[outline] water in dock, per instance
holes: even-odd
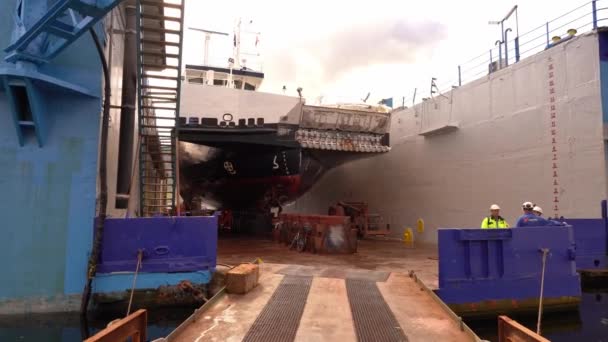
[[[582,296],[579,311],[575,311],[566,313],[549,313],[544,316],[542,323],[542,335],[550,340],[554,342],[587,341],[590,342],[601,342],[608,341],[608,288],[598,290],[586,290]],[[491,341],[497,341],[497,325],[496,320],[472,320],[466,322],[477,334],[481,338]],[[516,316],[517,315],[509,316],[534,331],[536,330],[536,315]]]
[[[103,329],[111,321],[122,316],[118,314],[106,314],[89,318],[86,324],[81,321],[79,313],[72,314],[30,314],[22,316],[0,316],[0,341],[5,342],[69,342],[82,341],[87,332],[90,336]],[[152,310],[148,312],[148,340],[166,336],[193,312],[193,308],[173,308],[161,310]]]

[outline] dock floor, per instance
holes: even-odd
[[[351,279],[374,283],[397,321],[405,339],[380,339],[387,341],[469,341],[474,340],[465,332],[460,330],[458,325],[439,304],[424,291],[407,274],[377,271],[351,270],[342,268],[289,265],[263,263],[261,267],[260,284],[248,294],[242,295],[225,294],[208,309],[200,313],[197,319],[183,328],[178,334],[172,336],[171,341],[245,341],[270,340],[250,338],[251,332],[263,310],[274,299],[273,295],[286,277],[313,277],[303,311],[299,317],[295,330],[295,336],[276,336],[272,341],[357,341],[357,326],[374,319],[374,314],[381,314],[371,308],[362,322],[357,323],[351,308],[354,300],[347,292],[347,282]],[[279,316],[274,322],[277,326],[267,322],[265,328],[278,334],[286,328]],[[371,340],[360,338],[359,341]],[[289,306],[289,302],[282,304]]]
[[[218,244],[218,263],[232,265],[250,261],[256,258],[261,258],[264,262],[282,264],[314,266],[330,266],[404,273],[414,271],[429,289],[438,289],[438,258],[436,245],[417,244],[413,246],[406,246],[403,242],[392,240],[384,240],[380,238],[372,240],[359,240],[357,253],[353,254],[334,255],[303,253],[290,250],[284,245],[269,240],[237,237],[238,238],[219,239]]]
[[[356,255],[317,255],[290,251],[284,246],[264,241],[229,240],[220,242],[218,256],[221,263],[234,264],[259,257],[264,261],[260,266],[260,284],[246,295],[224,294],[204,311],[200,311],[192,322],[185,324],[170,336],[169,341],[389,341],[473,341],[475,337],[460,328],[459,324],[425,291],[408,274],[409,269],[416,271],[422,281],[436,282],[436,262],[432,248],[407,249],[399,242],[383,241],[363,241]]]

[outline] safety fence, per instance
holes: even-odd
[[[497,40],[492,48],[456,66],[452,75],[448,77],[433,79],[430,84],[418,88],[417,95],[405,96],[401,99],[396,99],[396,107],[403,101],[406,105],[419,102],[425,98],[445,92],[498,70],[513,64],[564,41],[571,39],[574,35],[591,31],[596,29],[608,20],[608,0],[594,0],[583,4],[558,17],[522,34],[518,33],[517,5],[503,20],[489,23],[499,25],[501,29],[501,39]],[[513,29],[510,24],[516,25]]]

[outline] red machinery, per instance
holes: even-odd
[[[233,222],[233,218],[232,211],[230,210],[223,210],[220,215],[218,219],[218,225],[220,230],[224,230],[228,231],[232,229]]]
[[[281,214],[276,222],[275,228],[273,232],[275,241],[281,242],[301,252],[308,251],[316,253],[339,254],[356,253],[357,249],[357,231],[351,228],[349,217],[332,215]]]
[[[370,214],[366,203],[362,202],[345,202],[341,201],[332,206],[329,207],[328,215],[346,216],[350,217],[352,228],[356,229],[361,237],[366,237],[380,235],[386,236],[391,232],[388,223],[384,229],[381,216],[377,214]]]

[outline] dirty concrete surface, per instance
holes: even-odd
[[[250,292],[244,295],[225,294],[207,310],[201,313],[195,321],[187,325],[171,341],[241,341],[287,273],[291,275],[313,275],[313,281],[294,341],[356,341],[357,338],[345,284],[345,276],[349,272],[341,272],[341,265],[323,266],[313,265],[293,268],[289,265],[264,262],[260,267],[260,284]],[[378,287],[409,341],[471,341],[472,337],[460,330],[458,323],[451,319],[447,313],[406,274],[393,272],[377,283]],[[356,276],[362,279],[378,277],[379,273],[369,270],[361,270]],[[353,265],[343,261],[349,268]]]
[[[273,273],[271,266],[266,264],[261,267],[260,284],[251,291],[245,295],[233,295],[227,294],[223,298],[210,308],[201,314],[194,322],[190,324],[180,333],[171,340],[176,341],[187,341],[192,342],[213,341],[240,342],[246,334],[249,329],[282,280],[283,276]]]
[[[397,320],[410,341],[469,341],[471,336],[466,335],[441,307],[408,276],[409,271],[414,271],[420,280],[433,290],[438,287],[437,250],[435,245],[421,245],[409,246],[400,241],[378,238],[359,241],[357,253],[337,255],[315,254],[291,250],[286,246],[267,239],[241,236],[228,236],[220,239],[218,243],[218,273],[232,266],[260,259],[260,284],[245,295],[226,294],[178,334],[172,341],[241,341],[285,276],[313,276],[313,281],[294,341],[357,341],[344,279],[359,279],[375,282]]]
[[[339,268],[354,270],[369,270],[402,273],[406,274],[410,271],[414,271],[420,280],[424,282],[428,288],[434,289],[438,288],[438,272],[437,249],[435,245],[416,244],[412,247],[398,241],[378,238],[374,239],[359,240],[357,253],[338,255],[314,254],[307,252],[300,253],[285,246],[267,239],[239,237],[221,238],[218,242],[218,263],[228,265],[235,265],[245,262],[250,262],[257,258],[261,258],[263,262],[282,264],[325,267],[332,266]]]

